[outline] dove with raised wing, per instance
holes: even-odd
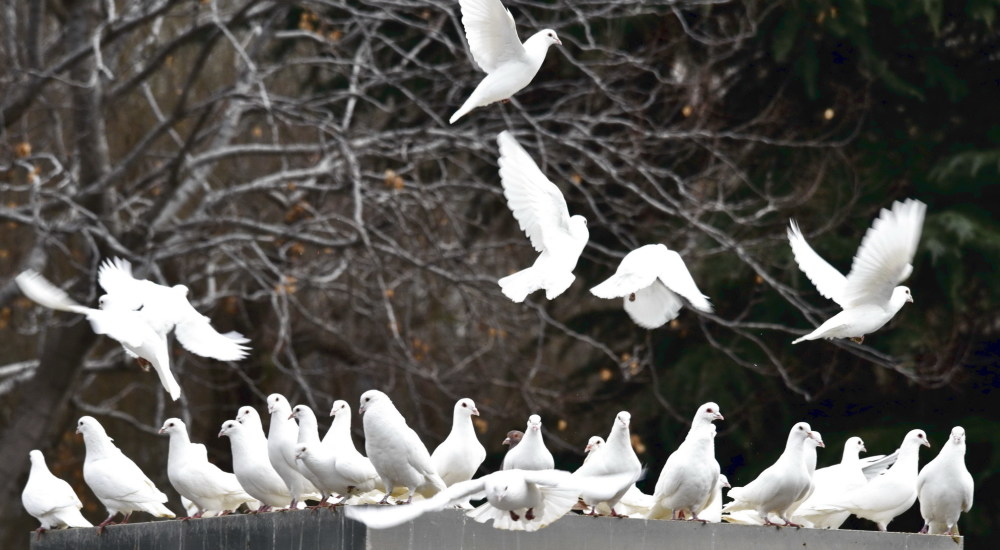
[[[715,457],[714,440],[717,432],[712,421],[724,419],[717,404],[710,402],[699,407],[693,420],[691,429],[683,442],[668,458],[657,481],[653,495],[654,504],[647,515],[647,519],[678,519],[685,513],[690,515],[689,519],[705,522],[699,515],[708,504],[715,492],[720,473],[720,467]]]
[[[83,434],[86,452],[83,469],[84,481],[107,509],[110,515],[98,525],[98,534],[102,533],[105,527],[115,523],[111,520],[120,513],[124,516],[122,524],[126,523],[133,512],[142,511],[157,517],[175,518],[174,514],[163,505],[168,499],[141,470],[137,465],[116,447],[99,422],[91,416],[83,416],[78,421],[76,433]]]
[[[234,474],[225,472],[208,461],[205,445],[191,443],[185,422],[177,418],[168,418],[158,432],[169,436],[167,468],[168,479],[176,491],[195,505],[198,510],[192,517],[199,518],[206,514],[218,513],[224,515],[236,510],[241,504],[255,501],[253,497],[245,492]]]
[[[755,510],[764,525],[780,525],[771,522],[768,515],[773,513],[783,520],[786,526],[801,526],[790,521],[790,508],[811,488],[811,476],[806,463],[804,441],[808,438],[817,438],[808,423],[800,422],[792,427],[787,438],[785,449],[774,464],[765,469],[755,480],[745,486],[731,488],[727,495],[733,499],[723,507],[723,512],[735,512],[743,510]]]
[[[462,398],[456,402],[453,412],[453,422],[451,431],[444,441],[432,452],[431,457],[433,467],[447,486],[471,479],[484,461],[486,457],[486,450],[478,439],[472,421],[472,416],[479,416],[479,412],[473,400],[468,398]]]
[[[51,473],[40,450],[31,450],[29,453],[30,465],[29,477],[21,495],[23,505],[26,511],[40,522],[40,527],[35,530],[38,539],[45,530],[67,527],[90,527],[94,526],[79,512],[83,505],[73,489],[68,483]]]
[[[604,504],[609,508],[611,517],[620,516],[614,507],[635,482],[639,480],[642,470],[642,466],[632,446],[629,430],[631,415],[626,411],[621,411],[616,415],[611,431],[598,452],[575,471],[567,483],[575,485],[580,491],[580,500],[592,507],[592,513],[599,504]]]
[[[793,345],[806,340],[845,338],[861,343],[865,335],[878,330],[892,319],[905,303],[914,301],[907,286],[896,286],[911,275],[913,259],[919,242],[927,205],[917,200],[909,199],[902,202],[895,202],[890,210],[882,209],[879,216],[865,235],[853,260],[851,270],[846,277],[817,254],[806,241],[797,223],[793,219],[787,232],[796,263],[823,296],[836,302],[843,310],[822,324],[812,332],[793,341]]]
[[[507,99],[528,85],[540,69],[550,46],[561,43],[554,30],[544,29],[534,34],[522,44],[518,37],[513,17],[499,0],[460,0],[463,24],[471,53],[475,62],[487,75],[477,86],[462,106],[451,116],[449,123],[453,123],[473,109]]]
[[[559,188],[544,175],[532,159],[507,130],[498,135],[499,152],[499,174],[507,203],[521,229],[528,237],[532,246],[539,254],[532,266],[502,278],[498,282],[503,293],[514,302],[520,303],[531,293],[541,289],[546,290],[546,298],[551,300],[562,294],[576,280],[573,271],[589,238],[586,219],[580,215],[570,216],[565,198]]]
[[[568,472],[557,470],[533,470],[529,471],[513,469],[499,471],[475,479],[457,483],[429,499],[415,502],[406,507],[349,507],[345,512],[347,517],[366,524],[369,528],[380,529],[393,527],[414,519],[427,512],[440,510],[467,502],[471,499],[486,499],[486,502],[467,512],[468,516],[481,523],[493,520],[493,528],[509,530],[535,531],[548,525],[565,515],[577,501],[578,489],[561,485],[569,476]]]
[[[962,512],[969,512],[973,503],[974,481],[965,464],[966,436],[964,428],[957,426],[952,429],[948,439],[937,456],[921,469],[917,481],[917,491],[920,504],[920,511],[925,523],[921,533],[954,535],[958,534],[957,523]]]
[[[407,491],[407,503],[411,502],[414,492],[429,497],[445,489],[445,484],[435,471],[428,451],[414,430],[408,426],[404,418],[387,395],[379,390],[369,390],[361,395],[359,412],[362,416],[365,436],[366,452],[385,487],[385,496],[380,503],[385,504],[395,487],[405,487]]]
[[[708,299],[698,288],[680,255],[661,244],[644,245],[628,253],[622,260],[614,275],[590,290],[593,295],[606,299],[623,298],[624,309],[637,325],[647,329],[653,329],[661,326],[677,317],[682,306],[686,303],[703,312],[711,313],[713,309]]]
[[[867,452],[861,437],[853,436],[846,440],[840,463],[816,470],[813,476],[813,492],[796,510],[793,515],[793,521],[810,524],[813,528],[830,529],[838,529],[851,513],[843,511],[820,511],[816,508],[866,484],[868,480],[862,468],[863,464],[859,456],[859,452]]]
[[[917,498],[919,450],[921,446],[931,447],[924,430],[915,429],[907,433],[900,447],[896,462],[883,474],[874,478],[866,484],[821,506],[815,506],[818,511],[847,511],[859,517],[871,520],[877,524],[880,531],[886,531],[889,523],[896,517],[910,508]]]
[[[529,417],[526,428],[518,442],[512,444],[505,457],[501,469],[546,470],[554,469],[554,458],[545,445],[541,430],[542,422],[539,415],[534,414]]]

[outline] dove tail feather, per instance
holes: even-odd
[[[492,519],[494,528],[498,529],[518,531],[537,530],[538,527],[530,528],[530,522],[525,521],[522,516],[518,521],[513,520],[509,511],[499,509],[486,502],[468,512],[467,516],[480,523],[487,523]],[[518,514],[520,517],[524,514]]]
[[[176,518],[176,515],[162,504],[160,503],[151,503],[143,503],[139,505],[141,510],[146,512],[156,517]]]
[[[60,511],[55,515],[57,519],[68,527],[93,527],[93,524],[84,517],[78,509],[72,508],[67,508]]]

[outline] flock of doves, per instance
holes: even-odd
[[[752,483],[728,491],[731,501],[723,507],[721,489],[729,486],[714,456],[715,421],[723,418],[714,402],[699,407],[687,437],[667,460],[652,495],[643,494],[634,486],[644,471],[630,443],[628,411],[617,414],[608,438],[591,437],[584,463],[574,473],[558,470],[544,444],[539,415],[531,415],[524,432],[511,431],[502,470],[472,480],[486,456],[470,420],[478,412],[471,398],[457,401],[451,435],[430,454],[385,393],[371,389],[360,398],[367,457],[358,452],[350,436],[351,408],[345,401],[334,402],[330,431],[320,440],[315,413],[304,404],[292,408],[284,397],[275,393],[267,398],[270,426],[266,437],[257,410],[245,406],[219,432],[231,440],[234,475],[209,463],[204,445],[191,443],[183,421],[169,418],[159,432],[169,435],[168,478],[197,517],[231,512],[245,503],[258,511],[301,506],[309,498],[325,506],[335,494],[341,504],[404,502],[409,506],[389,507],[348,506],[346,515],[376,528],[398,525],[428,511],[458,506],[479,522],[492,521],[495,528],[531,531],[544,527],[576,507],[597,514],[762,524],[836,528],[851,514],[870,519],[882,530],[919,497],[926,532],[955,534],[958,516],[972,506],[973,481],[964,464],[965,432],[956,426],[938,456],[918,473],[918,449],[929,444],[925,432],[913,429],[893,455],[860,459],[864,444],[857,436],[847,440],[840,464],[816,470],[816,448],[824,446],[821,435],[804,422],[792,426],[783,454]],[[168,336],[172,331],[182,346],[195,354],[223,361],[243,360],[249,340],[237,332],[220,333],[188,302],[186,285],[167,286],[134,277],[130,262],[117,258],[101,263],[97,280],[105,292],[96,309],[81,305],[35,271],[24,271],[15,280],[27,297],[48,308],[85,315],[94,331],[119,341],[128,355],[153,368],[174,401],[182,392],[170,369]],[[793,219],[787,233],[795,261],[821,294],[843,310],[794,342],[845,337],[858,342],[890,321],[911,296],[909,288],[898,285],[909,276],[927,206],[911,198],[883,209],[863,238],[847,277],[816,254]],[[564,292],[576,279],[572,273],[589,238],[586,218],[569,214],[565,198],[508,131],[499,133],[499,175],[508,206],[539,256],[532,266],[498,280],[502,292],[516,303],[540,289],[550,301]],[[561,44],[555,32],[545,28],[521,44],[510,12],[497,0],[459,0],[472,58],[487,74],[450,122],[479,107],[506,100],[531,82],[552,44]],[[713,310],[678,253],[661,244],[648,244],[625,255],[614,275],[590,290],[597,298],[622,299],[627,314],[640,326],[652,330],[677,317],[684,303],[706,313]],[[87,449],[83,478],[111,515],[99,525],[99,532],[119,514],[143,511],[159,517],[176,517],[163,505],[168,499],[114,443],[97,420],[86,415],[77,422]],[[47,528],[92,526],[78,511],[83,505],[68,484],[52,475],[39,451],[32,450],[30,476],[22,496],[26,510],[41,521],[39,534]],[[473,509],[469,500],[487,500]]]

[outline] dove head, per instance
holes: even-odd
[[[376,405],[383,402],[391,403],[391,401],[386,394],[378,390],[369,390],[362,394],[360,399],[359,414],[363,415],[367,410]]]
[[[43,455],[38,449],[29,451],[29,457],[30,461],[33,466],[39,465],[43,465],[45,464]]]
[[[919,429],[914,429],[909,432],[904,439],[903,446],[911,446],[918,448],[921,446],[931,447],[928,439],[924,431]]]
[[[956,426],[951,430],[950,437],[950,442],[956,445],[960,445],[965,444],[966,436],[964,428],[960,426]]]
[[[809,424],[805,422],[800,422],[793,425],[789,434],[788,443],[789,445],[797,443],[799,444],[807,438],[809,437],[812,432]]]
[[[898,286],[894,288],[893,293],[890,299],[890,305],[893,310],[897,311],[902,308],[905,303],[913,303],[913,300],[911,292],[909,288],[905,286]]]
[[[697,423],[705,424],[710,423],[716,420],[724,420],[719,407],[715,402],[709,402],[702,405],[699,409],[695,418]]]
[[[731,488],[731,485],[727,478],[724,474],[720,474],[719,477],[719,483],[720,487]]]
[[[540,416],[536,414],[534,414],[529,417],[528,422],[526,428],[526,432],[533,431],[540,431],[542,424]]]
[[[307,444],[298,444],[294,449],[294,455],[296,460],[302,460],[307,457],[309,452],[309,448]]]
[[[342,400],[336,400],[333,404],[329,416],[334,417],[339,413],[345,411],[349,412],[349,405],[346,401]]]
[[[94,418],[90,416],[83,416],[78,421],[76,433],[81,434],[86,438],[89,436],[106,436],[106,433],[102,425]]]
[[[602,437],[598,436],[592,436],[588,441],[588,443],[584,449],[585,453],[590,453],[593,451],[597,450],[604,445],[605,441]]]
[[[501,444],[509,446],[511,448],[516,447],[518,443],[522,440],[523,436],[523,432],[516,430],[512,430],[507,433],[506,437]]]
[[[581,215],[574,215],[570,217],[569,226],[569,231],[574,240],[585,244],[589,239],[589,231],[587,225],[587,219]]]
[[[479,412],[473,400],[469,398],[463,398],[457,401],[454,409],[455,415],[472,416],[479,416]]]
[[[164,422],[163,426],[159,429],[158,434],[168,434],[181,431],[185,429],[185,425],[183,421],[177,418],[169,418]]]
[[[274,393],[269,395],[267,399],[268,407],[268,412],[271,414],[280,414],[284,413],[286,414],[290,411],[290,407],[286,398],[282,394]]]
[[[619,426],[626,429],[628,428],[630,424],[631,414],[626,411],[620,411],[616,416],[615,424],[614,428],[619,428]]]
[[[239,407],[235,421],[241,424],[254,425],[262,427],[262,424],[259,413],[253,407],[247,406]]]
[[[526,40],[524,44],[525,49],[529,51],[537,50],[544,54],[551,45],[563,45],[554,30],[550,29],[544,29],[537,32]]]
[[[232,437],[233,434],[241,430],[242,425],[240,422],[233,420],[229,420],[224,422],[218,435],[220,438],[224,436]]]
[[[823,441],[820,433],[816,431],[811,431],[809,437],[805,441],[805,445],[814,447],[825,448],[825,445]]]
[[[290,419],[296,419],[300,420],[311,412],[311,410],[308,406],[300,404],[291,409],[291,411],[288,417]]]
[[[171,287],[172,290],[181,296],[185,297],[189,294],[189,289],[186,285],[178,284]]]

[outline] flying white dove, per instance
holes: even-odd
[[[658,478],[653,495],[654,504],[646,518],[651,519],[678,519],[682,513],[690,514],[690,519],[706,522],[698,516],[714,496],[720,473],[720,467],[715,457],[714,441],[716,432],[713,420],[724,420],[717,404],[710,402],[699,407],[688,434],[677,450],[669,456]]]
[[[623,298],[624,308],[636,324],[647,329],[654,329],[677,317],[685,300],[696,309],[709,313],[713,311],[712,305],[698,288],[680,255],[660,243],[640,247],[628,253],[622,260],[614,275],[591,289],[591,293],[600,298],[608,299]]]
[[[519,303],[536,290],[545,289],[547,299],[552,300],[564,292],[576,280],[572,272],[589,238],[586,219],[580,215],[570,216],[565,198],[557,186],[546,177],[527,153],[509,132],[503,131],[498,136],[499,152],[499,174],[507,203],[522,231],[526,233],[534,249],[540,253],[533,265],[498,281],[503,293],[512,300]]]
[[[415,502],[406,507],[361,507],[353,506],[346,509],[347,517],[365,523],[369,528],[382,529],[399,525],[430,511],[440,510],[467,502],[471,499],[486,499],[485,503],[467,512],[468,516],[483,524],[492,519],[494,528],[508,530],[535,531],[548,525],[565,515],[577,501],[578,487],[560,485],[570,476],[568,472],[557,470],[533,470],[529,471],[513,469],[499,471],[471,480],[457,483],[429,499]]]
[[[863,486],[821,506],[815,507],[820,511],[831,511],[842,510],[875,522],[880,531],[886,531],[889,523],[912,506],[917,497],[919,446],[931,447],[924,431],[918,429],[909,431],[901,444],[896,462],[883,474],[873,479]]]
[[[471,479],[486,458],[486,453],[485,449],[478,439],[471,418],[473,416],[480,416],[475,404],[470,398],[462,398],[456,402],[453,412],[453,422],[451,431],[447,437],[431,454],[431,460],[434,468],[447,486]]]
[[[220,513],[224,515],[255,499],[244,491],[234,474],[225,472],[207,460],[207,451],[203,445],[191,443],[184,421],[177,418],[168,418],[158,432],[169,436],[168,459],[167,472],[170,483],[179,494],[194,503],[198,510],[192,517],[199,518],[206,513]]]
[[[99,422],[91,416],[84,416],[79,419],[76,432],[83,435],[86,451],[83,473],[85,482],[108,510],[109,516],[97,526],[100,534],[107,525],[113,524],[112,519],[119,513],[125,515],[122,524],[126,523],[134,511],[142,511],[158,517],[175,518],[174,514],[163,505],[168,499],[166,495],[157,489],[153,483],[132,460],[127,457],[116,447]]]
[[[576,485],[580,491],[580,500],[594,509],[600,504],[607,504],[612,517],[620,516],[614,507],[635,482],[639,480],[642,470],[641,464],[632,447],[629,431],[630,412],[622,411],[617,414],[612,428],[604,444],[594,456],[583,464],[573,473],[569,482]],[[525,446],[524,440],[518,448]]]
[[[258,512],[265,512],[274,507],[287,507],[292,499],[290,492],[282,479],[274,469],[269,460],[267,450],[267,442],[262,429],[259,415],[252,407],[241,407],[237,420],[229,420],[222,424],[219,437],[229,437],[231,446],[234,473],[243,489],[261,503]]]
[[[294,509],[300,500],[307,498],[322,499],[318,491],[308,479],[300,473],[296,465],[295,448],[299,430],[295,420],[291,418],[291,408],[286,398],[280,394],[274,393],[267,397],[268,409],[270,420],[267,439],[268,458],[275,470],[287,486],[292,497],[289,507]]]
[[[95,333],[108,335],[121,343],[128,354],[150,364],[156,372],[162,384],[173,400],[177,400],[182,390],[171,373],[167,336],[172,330],[183,347],[196,354],[224,361],[235,361],[245,358],[248,349],[244,344],[250,341],[235,331],[220,335],[211,325],[209,319],[196,311],[187,299],[188,288],[182,284],[168,287],[146,280],[137,280],[132,276],[131,265],[127,260],[117,258],[103,261],[99,269],[98,281],[106,293],[99,298],[99,310],[77,304],[61,289],[53,285],[38,273],[28,270],[16,276],[16,282],[26,296],[45,307],[85,315]]]
[[[876,331],[890,321],[906,302],[913,302],[910,288],[898,285],[911,274],[913,258],[920,238],[926,207],[925,203],[912,199],[902,202],[895,202],[890,210],[882,209],[879,216],[865,235],[853,260],[851,271],[846,277],[817,254],[806,241],[796,222],[792,219],[787,233],[796,263],[823,296],[836,302],[843,310],[822,324],[812,332],[793,341],[793,345],[805,340],[848,338],[860,343],[866,334]]]
[[[958,535],[957,522],[962,512],[968,512],[973,505],[974,482],[965,465],[966,437],[965,430],[959,426],[952,428],[950,436],[937,456],[923,467],[918,476],[917,489],[921,514],[925,523],[921,533]]]
[[[386,493],[380,504],[386,503],[394,487],[405,487],[407,491],[407,503],[411,502],[413,493],[418,492],[427,498],[447,488],[440,476],[435,472],[429,453],[417,434],[406,422],[387,395],[377,390],[369,390],[361,395],[359,413],[363,416],[366,450],[369,459],[382,480]]]
[[[526,429],[517,443],[512,440],[511,447],[506,454],[501,469],[544,470],[554,469],[554,459],[550,451],[545,446],[541,430],[542,423],[539,415],[534,414],[529,417]]]
[[[499,0],[460,0],[462,19],[470,49],[475,62],[487,75],[479,84],[459,110],[455,112],[449,120],[452,124],[473,109],[507,99],[528,85],[539,70],[551,45],[561,43],[553,29],[545,29],[536,33],[522,44],[518,37],[513,17]]]
[[[82,504],[75,492],[69,484],[51,473],[41,452],[33,449],[29,454],[31,465],[28,479],[21,496],[22,503],[26,511],[40,522],[40,527],[35,531],[37,539],[45,530],[66,527],[93,527],[92,523],[85,519],[80,512]]]
[[[765,525],[777,525],[770,521],[768,514],[773,513],[782,519],[786,526],[799,526],[790,521],[789,509],[811,488],[811,476],[804,458],[804,441],[808,438],[817,438],[807,422],[799,422],[793,426],[789,433],[784,450],[775,463],[770,466],[747,486],[731,488],[727,495],[733,499],[723,507],[723,512],[734,512],[742,510],[755,510]]]

